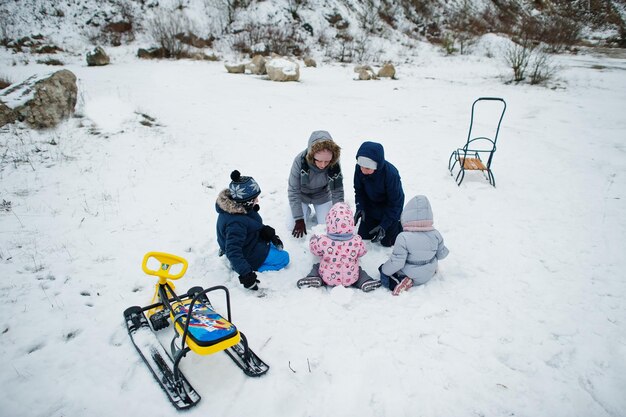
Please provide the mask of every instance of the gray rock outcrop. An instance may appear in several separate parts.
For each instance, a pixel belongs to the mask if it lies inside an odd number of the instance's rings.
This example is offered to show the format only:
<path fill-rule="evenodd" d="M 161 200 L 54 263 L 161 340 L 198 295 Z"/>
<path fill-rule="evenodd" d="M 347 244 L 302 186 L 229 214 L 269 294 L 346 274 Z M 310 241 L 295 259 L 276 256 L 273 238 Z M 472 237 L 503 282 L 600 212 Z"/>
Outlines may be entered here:
<path fill-rule="evenodd" d="M 87 53 L 86 57 L 87 65 L 90 66 L 104 66 L 110 64 L 110 59 L 102 47 L 98 46 L 92 51 Z"/>
<path fill-rule="evenodd" d="M 395 69 L 394 65 L 390 63 L 386 63 L 378 72 L 378 77 L 385 78 L 390 78 L 395 79 L 396 70 Z"/>
<path fill-rule="evenodd" d="M 0 126 L 17 121 L 23 121 L 31 127 L 38 129 L 52 128 L 73 113 L 77 100 L 77 91 L 76 76 L 70 71 L 65 69 L 49 74 L 32 76 L 22 83 L 10 86 L 0 92 Z"/>
<path fill-rule="evenodd" d="M 265 69 L 270 80 L 283 82 L 290 81 L 298 81 L 300 76 L 298 63 L 283 57 L 278 57 L 268 60 L 265 64 Z"/>
<path fill-rule="evenodd" d="M 255 55 L 250 62 L 246 64 L 246 68 L 251 74 L 260 75 L 266 75 L 266 68 L 265 64 L 266 62 L 265 58 L 261 55 Z"/>
<path fill-rule="evenodd" d="M 225 63 L 224 65 L 227 70 L 228 73 L 240 74 L 244 74 L 246 69 L 246 65 L 244 64 L 231 64 Z"/>

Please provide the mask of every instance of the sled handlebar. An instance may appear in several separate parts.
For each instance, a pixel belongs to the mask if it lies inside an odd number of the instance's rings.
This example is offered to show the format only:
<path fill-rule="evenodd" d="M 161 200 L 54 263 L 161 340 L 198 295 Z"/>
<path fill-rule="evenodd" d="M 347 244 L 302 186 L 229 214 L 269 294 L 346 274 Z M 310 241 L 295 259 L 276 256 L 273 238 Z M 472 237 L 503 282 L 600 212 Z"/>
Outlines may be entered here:
<path fill-rule="evenodd" d="M 142 269 L 146 274 L 159 277 L 163 284 L 167 280 L 176 280 L 182 277 L 185 273 L 188 267 L 188 262 L 184 258 L 171 254 L 160 252 L 149 252 L 144 255 L 142 263 Z M 151 269 L 148 265 L 148 261 L 153 258 L 160 263 L 160 269 Z M 177 274 L 170 273 L 171 266 L 182 264 L 182 268 Z"/>

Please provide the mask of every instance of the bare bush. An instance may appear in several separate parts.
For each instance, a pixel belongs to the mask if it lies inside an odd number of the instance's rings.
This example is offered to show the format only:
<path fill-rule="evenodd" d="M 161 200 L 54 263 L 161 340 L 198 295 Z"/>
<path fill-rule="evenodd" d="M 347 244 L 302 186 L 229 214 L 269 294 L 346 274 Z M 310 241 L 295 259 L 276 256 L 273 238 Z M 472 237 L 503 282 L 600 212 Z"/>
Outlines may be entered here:
<path fill-rule="evenodd" d="M 520 82 L 526 78 L 526 71 L 530 62 L 534 47 L 531 42 L 524 42 L 522 43 L 513 43 L 504 51 L 504 58 L 506 62 L 513 71 L 513 81 Z"/>
<path fill-rule="evenodd" d="M 556 53 L 560 52 L 567 47 L 574 45 L 580 41 L 581 37 L 582 27 L 581 23 L 575 20 L 559 16 L 552 16 L 547 18 L 543 25 L 540 36 L 540 40 L 550 46 L 550 51 Z"/>
<path fill-rule="evenodd" d="M 458 51 L 461 55 L 468 53 L 469 47 L 475 43 L 477 37 L 488 32 L 488 28 L 479 11 L 476 10 L 472 2 L 468 0 L 464 0 L 450 15 L 448 26 L 452 33 L 448 35 L 453 44 L 449 47 L 445 48 L 448 54 L 453 53 Z"/>
<path fill-rule="evenodd" d="M 378 7 L 375 5 L 373 0 L 366 0 L 361 11 L 357 12 L 357 18 L 359 23 L 359 27 L 364 31 L 368 33 L 375 34 L 381 30 L 381 20 L 378 14 Z"/>
<path fill-rule="evenodd" d="M 293 55 L 300 56 L 308 52 L 302 36 L 295 26 L 278 27 L 278 25 L 267 23 L 269 24 L 248 24 L 242 31 L 235 35 L 232 47 L 238 52 L 251 55 L 257 53 L 264 55 L 269 55 L 273 53 L 285 56 Z"/>
<path fill-rule="evenodd" d="M 394 3 L 389 4 L 384 1 L 378 9 L 378 15 L 381 20 L 385 23 L 392 28 L 396 29 L 398 25 L 397 22 L 400 11 L 398 6 Z"/>
<path fill-rule="evenodd" d="M 204 0 L 204 6 L 207 11 L 212 10 L 210 9 L 216 10 L 224 14 L 226 21 L 223 27 L 223 31 L 228 30 L 235 21 L 238 9 L 244 9 L 250 5 L 251 0 Z"/>
<path fill-rule="evenodd" d="M 353 62 L 356 57 L 355 46 L 355 41 L 352 35 L 345 31 L 340 31 L 336 36 L 334 40 L 328 43 L 325 53 L 331 59 L 341 62 Z"/>
<path fill-rule="evenodd" d="M 421 23 L 425 20 L 427 20 L 432 17 L 433 13 L 433 8 L 435 1 L 431 0 L 427 1 L 421 0 L 401 0 L 400 5 L 404 10 L 406 15 L 412 20 L 416 23 Z"/>
<path fill-rule="evenodd" d="M 307 0 L 287 0 L 287 4 L 286 8 L 287 12 L 289 12 L 294 20 L 299 21 L 300 21 L 300 17 L 298 13 L 299 9 L 307 4 Z"/>
<path fill-rule="evenodd" d="M 158 43 L 165 56 L 169 58 L 183 58 L 189 56 L 189 46 L 180 40 L 180 34 L 192 33 L 191 24 L 187 17 L 181 13 L 177 12 L 167 14 L 164 12 L 158 12 L 148 23 L 148 32 L 154 41 Z"/>
<path fill-rule="evenodd" d="M 451 55 L 458 51 L 456 49 L 453 35 L 449 33 L 447 33 L 442 37 L 441 38 L 434 40 L 436 39 L 430 40 L 434 43 L 439 43 L 444 52 L 448 55 Z"/>
<path fill-rule="evenodd" d="M 0 44 L 6 46 L 9 40 L 12 36 L 10 29 L 12 22 L 8 14 L 0 14 Z"/>
<path fill-rule="evenodd" d="M 557 68 L 554 64 L 551 56 L 545 50 L 536 50 L 532 57 L 528 67 L 530 84 L 534 85 L 543 84 L 552 79 L 557 72 Z"/>
<path fill-rule="evenodd" d="M 0 75 L 0 90 L 4 89 L 11 85 L 12 83 L 9 78 L 3 75 Z"/>
<path fill-rule="evenodd" d="M 558 67 L 554 63 L 551 55 L 546 51 L 545 47 L 539 46 L 528 40 L 519 44 L 514 43 L 505 50 L 504 57 L 505 60 L 513 72 L 513 77 L 512 81 L 518 83 L 527 79 L 531 85 L 544 84 L 555 76 L 558 71 Z"/>

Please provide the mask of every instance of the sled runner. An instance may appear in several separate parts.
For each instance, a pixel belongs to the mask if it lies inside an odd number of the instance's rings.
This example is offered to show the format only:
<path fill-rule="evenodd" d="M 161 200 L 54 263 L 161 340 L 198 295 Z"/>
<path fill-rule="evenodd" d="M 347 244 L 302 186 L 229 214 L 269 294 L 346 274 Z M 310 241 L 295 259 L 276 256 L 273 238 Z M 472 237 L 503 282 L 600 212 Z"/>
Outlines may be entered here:
<path fill-rule="evenodd" d="M 459 186 L 463 180 L 466 170 L 478 170 L 482 171 L 489 183 L 495 187 L 495 179 L 491 169 L 491 165 L 496 148 L 496 144 L 501 124 L 506 108 L 506 103 L 503 98 L 489 97 L 481 97 L 474 101 L 472 106 L 471 117 L 467 141 L 464 146 L 453 151 L 450 157 L 448 166 L 450 173 L 454 176 L 453 171 L 458 162 L 459 170 L 455 179 Z M 475 111 L 477 103 L 485 101 L 494 101 L 501 102 L 502 107 L 498 123 L 493 138 L 483 136 L 475 137 L 472 136 L 472 129 L 474 125 Z M 486 157 L 486 163 L 481 159 Z"/>
<path fill-rule="evenodd" d="M 134 306 L 124 310 L 124 316 L 130 337 L 137 350 L 172 403 L 178 409 L 187 409 L 197 404 L 201 398 L 182 373 L 179 367 L 181 360 L 190 351 L 203 355 L 224 351 L 231 359 L 246 375 L 254 377 L 262 375 L 270 368 L 249 348 L 245 335 L 237 329 L 231 321 L 230 300 L 228 289 L 222 285 L 209 288 L 193 287 L 183 296 L 176 295 L 173 281 L 181 278 L 187 270 L 188 264 L 186 260 L 177 256 L 160 252 L 149 252 L 143 257 L 142 268 L 147 274 L 157 276 L 159 280 L 155 287 L 153 303 L 145 307 Z M 214 310 L 207 293 L 220 290 L 225 293 L 227 316 L 223 316 Z M 172 323 L 175 331 L 169 350 L 163 347 L 154 333 L 167 327 Z M 160 269 L 152 269 L 147 265 L 154 258 L 160 265 Z M 180 268 L 179 272 L 173 272 L 172 266 Z"/>

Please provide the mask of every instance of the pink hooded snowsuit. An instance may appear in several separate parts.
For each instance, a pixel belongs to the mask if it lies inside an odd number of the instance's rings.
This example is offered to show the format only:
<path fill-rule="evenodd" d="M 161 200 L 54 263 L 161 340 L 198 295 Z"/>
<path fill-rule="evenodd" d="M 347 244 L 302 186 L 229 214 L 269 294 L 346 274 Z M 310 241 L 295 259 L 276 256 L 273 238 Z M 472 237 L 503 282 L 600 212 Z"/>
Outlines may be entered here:
<path fill-rule="evenodd" d="M 358 258 L 364 255 L 367 251 L 365 245 L 360 236 L 354 234 L 354 223 L 353 214 L 348 204 L 340 202 L 332 206 L 326 218 L 327 234 L 323 235 L 313 235 L 310 240 L 310 249 L 313 254 L 321 257 L 319 269 L 320 276 L 327 285 L 332 286 L 342 285 L 349 286 L 355 283 L 359 278 Z"/>

